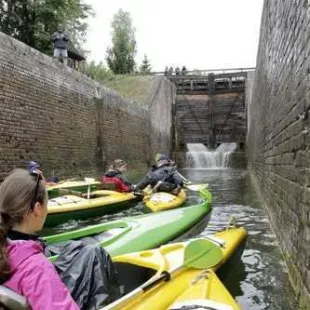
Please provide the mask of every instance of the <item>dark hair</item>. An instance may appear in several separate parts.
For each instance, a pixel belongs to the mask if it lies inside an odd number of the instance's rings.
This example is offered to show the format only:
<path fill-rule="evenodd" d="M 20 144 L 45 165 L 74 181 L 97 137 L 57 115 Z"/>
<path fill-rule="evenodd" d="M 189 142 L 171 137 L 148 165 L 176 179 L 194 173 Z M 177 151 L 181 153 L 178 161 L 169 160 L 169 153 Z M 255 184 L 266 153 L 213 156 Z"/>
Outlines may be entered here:
<path fill-rule="evenodd" d="M 125 165 L 127 165 L 127 164 L 124 160 L 120 159 L 116 159 L 116 161 L 115 159 L 110 167 L 111 170 L 115 170 L 120 168 Z"/>
<path fill-rule="evenodd" d="M 7 241 L 6 241 L 8 230 L 12 228 L 16 224 L 21 223 L 26 213 L 28 212 L 34 207 L 33 202 L 38 202 L 42 204 L 46 203 L 47 199 L 47 192 L 44 184 L 38 177 L 38 175 L 32 175 L 27 170 L 21 169 L 17 169 L 12 171 L 10 175 L 4 180 L 0 187 L 0 278 L 2 281 L 9 276 L 10 270 L 6 249 Z M 34 196 L 36 192 L 36 198 Z"/>

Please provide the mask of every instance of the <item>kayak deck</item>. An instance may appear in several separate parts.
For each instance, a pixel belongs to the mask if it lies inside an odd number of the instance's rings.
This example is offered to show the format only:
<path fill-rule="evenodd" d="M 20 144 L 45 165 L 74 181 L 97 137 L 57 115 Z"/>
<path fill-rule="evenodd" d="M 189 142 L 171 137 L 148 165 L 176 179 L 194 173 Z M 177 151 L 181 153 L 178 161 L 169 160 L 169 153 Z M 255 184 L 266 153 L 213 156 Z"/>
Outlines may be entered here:
<path fill-rule="evenodd" d="M 145 196 L 143 200 L 145 204 L 147 209 L 148 209 L 152 212 L 157 212 L 166 210 L 176 208 L 180 206 L 185 202 L 186 198 L 186 194 L 183 188 L 177 196 L 169 193 L 163 192 L 159 192 L 150 194 Z"/>
<path fill-rule="evenodd" d="M 120 211 L 131 206 L 129 202 L 139 199 L 132 193 L 122 193 L 114 191 L 104 190 L 101 190 L 92 192 L 92 196 L 96 196 L 93 198 L 89 198 L 89 199 L 73 195 L 68 195 L 48 200 L 48 215 L 45 224 L 47 226 L 53 226 L 72 219 L 83 219 L 90 217 L 98 216 L 103 214 L 119 212 Z"/>
<path fill-rule="evenodd" d="M 55 185 L 49 186 L 47 188 L 49 198 L 55 198 L 61 195 L 63 195 L 63 191 L 66 195 L 67 194 L 66 192 L 61 190 L 77 191 L 76 192 L 86 193 L 89 187 L 91 191 L 98 190 L 100 185 L 99 181 L 88 182 L 84 181 L 64 181 Z"/>

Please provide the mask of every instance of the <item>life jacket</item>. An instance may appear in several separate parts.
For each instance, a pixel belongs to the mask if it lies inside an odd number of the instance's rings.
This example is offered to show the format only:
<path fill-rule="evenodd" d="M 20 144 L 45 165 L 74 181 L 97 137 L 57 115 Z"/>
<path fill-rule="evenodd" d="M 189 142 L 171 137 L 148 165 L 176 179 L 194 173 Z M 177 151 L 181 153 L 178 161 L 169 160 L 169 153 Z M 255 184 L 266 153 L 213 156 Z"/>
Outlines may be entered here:
<path fill-rule="evenodd" d="M 121 176 L 121 172 L 117 170 L 110 170 L 104 174 L 105 175 L 101 177 L 101 184 L 100 188 L 103 189 L 107 189 L 114 190 L 120 192 L 131 192 L 133 189 L 131 184 L 123 179 Z"/>

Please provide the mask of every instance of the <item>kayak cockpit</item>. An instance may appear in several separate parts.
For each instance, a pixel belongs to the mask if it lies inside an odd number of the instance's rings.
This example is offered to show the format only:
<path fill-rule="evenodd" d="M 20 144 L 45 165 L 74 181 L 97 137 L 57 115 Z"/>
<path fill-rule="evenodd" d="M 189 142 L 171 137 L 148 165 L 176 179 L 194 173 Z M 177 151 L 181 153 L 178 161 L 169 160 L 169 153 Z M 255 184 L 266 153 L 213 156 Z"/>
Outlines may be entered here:
<path fill-rule="evenodd" d="M 121 291 L 121 295 L 125 295 L 137 288 L 152 278 L 158 271 L 147 267 L 146 267 L 128 263 L 118 262 L 114 262 L 114 266 L 118 275 L 118 280 L 120 285 Z"/>

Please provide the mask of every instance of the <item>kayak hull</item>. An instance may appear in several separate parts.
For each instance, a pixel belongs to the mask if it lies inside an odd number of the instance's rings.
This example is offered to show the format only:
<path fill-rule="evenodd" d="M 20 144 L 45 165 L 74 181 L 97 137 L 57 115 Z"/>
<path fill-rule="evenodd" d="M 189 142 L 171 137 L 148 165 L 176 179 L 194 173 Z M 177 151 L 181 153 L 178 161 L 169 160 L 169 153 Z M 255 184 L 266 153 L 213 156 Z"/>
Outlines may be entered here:
<path fill-rule="evenodd" d="M 148 195 L 147 194 L 143 200 L 145 204 L 147 210 L 151 212 L 158 212 L 175 208 L 179 207 L 185 202 L 186 198 L 186 194 L 184 190 L 182 189 L 178 195 L 176 196 L 172 194 L 164 192 L 159 192 Z"/>
<path fill-rule="evenodd" d="M 48 201 L 48 214 L 45 222 L 45 226 L 52 227 L 64 222 L 71 220 L 85 219 L 106 214 L 116 213 L 132 206 L 130 202 L 137 200 L 138 198 L 131 193 L 121 193 L 113 191 L 102 190 L 93 192 L 96 197 L 88 199 L 73 195 L 68 195 L 51 199 Z"/>
<path fill-rule="evenodd" d="M 132 217 L 125 218 L 121 220 L 91 226 L 73 231 L 65 232 L 60 234 L 44 237 L 45 241 L 51 245 L 70 240 L 78 240 L 82 238 L 88 238 L 91 236 L 97 235 L 95 242 L 103 247 L 112 256 L 154 248 L 175 239 L 180 236 L 193 231 L 193 227 L 197 226 L 201 228 L 202 225 L 206 226 L 210 216 L 211 206 L 209 202 L 203 201 L 202 203 L 192 206 L 165 211 L 160 213 L 148 214 Z M 100 239 L 102 234 L 102 241 Z"/>
<path fill-rule="evenodd" d="M 160 283 L 155 285 L 149 290 L 135 296 L 126 295 L 119 300 L 101 309 L 127 310 L 132 309 L 136 310 L 149 309 L 163 310 L 172 309 L 182 309 L 182 304 L 195 305 L 204 304 L 206 310 L 208 305 L 212 310 L 211 305 L 222 305 L 222 307 L 214 309 L 241 310 L 239 306 L 217 277 L 214 272 L 224 265 L 238 248 L 244 243 L 247 233 L 244 228 L 232 228 L 214 235 L 217 239 L 226 244 L 220 248 L 223 254 L 221 262 L 212 269 L 201 270 L 189 268 L 182 269 L 177 273 L 172 275 L 169 281 Z M 118 256 L 113 258 L 114 263 L 121 266 L 125 264 L 130 264 L 148 269 L 148 273 L 153 270 L 153 275 L 150 279 L 155 278 L 165 271 L 170 272 L 183 264 L 184 250 L 189 241 L 182 243 L 176 243 L 163 246 L 157 249 Z M 187 309 L 195 309 L 195 307 L 190 307 Z"/>

